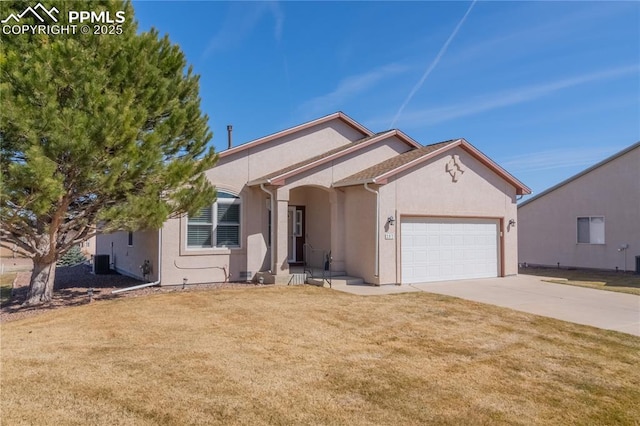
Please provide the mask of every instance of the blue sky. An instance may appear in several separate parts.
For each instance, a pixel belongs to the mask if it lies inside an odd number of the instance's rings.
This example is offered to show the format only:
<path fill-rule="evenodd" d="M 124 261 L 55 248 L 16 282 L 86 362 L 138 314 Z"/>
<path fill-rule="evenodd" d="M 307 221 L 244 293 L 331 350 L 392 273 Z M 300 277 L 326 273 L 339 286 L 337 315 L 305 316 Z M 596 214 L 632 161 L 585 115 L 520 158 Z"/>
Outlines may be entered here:
<path fill-rule="evenodd" d="M 202 110 L 209 116 L 216 151 L 227 148 L 226 124 L 233 125 L 235 145 L 341 110 L 375 132 L 398 127 L 423 145 L 462 136 L 533 189 L 535 194 L 640 140 L 640 2 L 515 2 L 489 1 L 465 2 L 248 2 L 170 1 L 133 1 L 141 31 L 154 27 L 181 47 L 201 79 Z"/>

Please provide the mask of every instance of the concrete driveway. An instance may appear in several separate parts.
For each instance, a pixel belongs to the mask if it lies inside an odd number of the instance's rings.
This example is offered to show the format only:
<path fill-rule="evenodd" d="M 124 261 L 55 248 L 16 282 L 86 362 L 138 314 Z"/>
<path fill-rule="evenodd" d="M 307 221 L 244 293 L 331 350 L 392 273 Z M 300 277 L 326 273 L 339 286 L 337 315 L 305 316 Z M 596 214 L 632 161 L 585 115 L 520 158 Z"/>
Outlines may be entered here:
<path fill-rule="evenodd" d="M 576 323 L 617 331 L 640 336 L 640 296 L 566 285 L 543 282 L 539 276 L 518 275 L 513 277 L 426 283 L 397 286 L 341 286 L 335 289 L 357 294 L 366 295 L 421 291 L 458 297 L 464 299 L 510 308 L 516 310 Z"/>

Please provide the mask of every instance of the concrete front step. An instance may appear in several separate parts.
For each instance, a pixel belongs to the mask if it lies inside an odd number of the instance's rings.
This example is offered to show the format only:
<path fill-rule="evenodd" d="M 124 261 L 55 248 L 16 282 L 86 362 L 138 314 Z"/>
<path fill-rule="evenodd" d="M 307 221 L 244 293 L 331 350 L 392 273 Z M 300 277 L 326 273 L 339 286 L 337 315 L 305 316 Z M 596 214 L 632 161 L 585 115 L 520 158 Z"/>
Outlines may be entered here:
<path fill-rule="evenodd" d="M 302 272 L 302 270 L 295 270 L 295 272 L 284 275 L 273 275 L 268 272 L 258 272 L 253 281 L 263 284 L 290 285 L 311 284 L 321 286 L 329 279 L 328 272 L 325 280 L 322 279 L 322 273 L 316 274 L 316 278 L 312 278 L 308 272 Z M 331 274 L 332 283 L 335 283 L 343 285 L 355 285 L 362 284 L 363 280 L 360 278 L 348 276 L 345 272 L 337 272 L 333 271 Z"/>
<path fill-rule="evenodd" d="M 328 276 L 330 272 L 333 277 L 343 276 L 347 276 L 346 271 L 324 271 L 321 269 L 314 268 L 310 269 L 304 269 L 301 267 L 294 267 L 290 269 L 290 274 L 302 273 L 306 273 L 310 277 L 312 276 L 316 278 L 321 278 L 323 274 Z"/>
<path fill-rule="evenodd" d="M 364 283 L 364 280 L 362 278 L 346 276 L 347 275 L 342 275 L 338 276 L 332 276 L 331 281 L 332 285 L 359 285 Z M 307 284 L 321 286 L 328 285 L 327 280 L 323 280 L 320 278 L 307 278 Z"/>

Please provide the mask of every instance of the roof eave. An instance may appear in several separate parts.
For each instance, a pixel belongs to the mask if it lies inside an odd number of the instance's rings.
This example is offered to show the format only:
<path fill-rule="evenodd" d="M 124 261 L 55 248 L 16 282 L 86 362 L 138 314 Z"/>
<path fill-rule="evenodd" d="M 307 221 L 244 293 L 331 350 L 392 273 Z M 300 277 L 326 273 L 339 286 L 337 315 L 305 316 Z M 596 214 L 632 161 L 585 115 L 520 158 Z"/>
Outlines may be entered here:
<path fill-rule="evenodd" d="M 425 154 L 396 168 L 382 174 L 375 178 L 374 180 L 378 182 L 383 181 L 386 183 L 390 177 L 392 177 L 401 172 L 411 168 L 440 154 L 452 148 L 461 144 L 462 139 L 458 139 L 434 151 Z"/>
<path fill-rule="evenodd" d="M 263 184 L 266 184 L 271 185 L 271 181 L 268 179 L 258 179 L 251 181 L 247 182 L 246 186 L 255 186 Z"/>
<path fill-rule="evenodd" d="M 218 153 L 219 157 L 223 158 L 231 155 L 263 144 L 268 142 L 297 132 L 335 119 L 339 119 L 368 137 L 375 133 L 342 112 L 340 111 L 284 130 L 283 130 L 225 150 Z"/>
<path fill-rule="evenodd" d="M 307 164 L 305 164 L 295 169 L 286 172 L 279 175 L 273 176 L 267 179 L 261 179 L 251 182 L 250 184 L 268 183 L 273 185 L 280 186 L 285 184 L 286 179 L 326 163 L 333 161 L 351 153 L 355 152 L 362 149 L 393 136 L 397 136 L 398 130 L 391 130 L 382 133 L 364 142 L 356 144 L 345 149 Z M 408 144 L 412 144 L 408 141 L 404 141 Z"/>
<path fill-rule="evenodd" d="M 635 149 L 640 147 L 640 140 L 630 146 L 607 158 L 570 177 L 532 197 L 524 201 L 518 205 L 518 208 L 522 207 L 564 186 L 600 167 L 628 153 Z"/>
<path fill-rule="evenodd" d="M 363 185 L 366 183 L 372 184 L 376 184 L 379 182 L 376 182 L 375 178 L 368 178 L 366 179 L 362 179 L 340 183 L 336 183 L 332 184 L 333 189 L 334 188 L 339 188 L 353 186 Z"/>
<path fill-rule="evenodd" d="M 531 193 L 531 189 L 500 166 L 489 158 L 467 141 L 465 139 L 461 139 L 461 146 L 471 152 L 486 166 L 512 185 L 516 190 L 516 195 L 526 195 Z"/>
<path fill-rule="evenodd" d="M 411 145 L 415 148 L 420 148 L 423 146 L 418 142 L 416 141 L 412 138 L 399 129 L 395 129 L 396 135 L 402 139 L 410 145 Z"/>
<path fill-rule="evenodd" d="M 367 141 L 345 148 L 345 149 L 302 166 L 295 169 L 269 179 L 271 181 L 276 185 L 282 185 L 287 178 L 294 176 L 300 173 L 337 159 L 356 151 L 360 150 L 388 137 L 391 136 L 391 132 L 386 132 L 374 137 Z"/>

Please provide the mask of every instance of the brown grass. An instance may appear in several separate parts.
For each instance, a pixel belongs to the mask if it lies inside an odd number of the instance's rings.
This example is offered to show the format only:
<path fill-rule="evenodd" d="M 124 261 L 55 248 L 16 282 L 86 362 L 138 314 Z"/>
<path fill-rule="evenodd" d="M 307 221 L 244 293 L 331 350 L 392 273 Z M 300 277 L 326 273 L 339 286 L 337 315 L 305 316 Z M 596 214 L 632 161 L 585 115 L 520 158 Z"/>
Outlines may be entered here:
<path fill-rule="evenodd" d="M 3 424 L 118 424 L 122 425 L 191 424 L 403 424 L 634 424 L 640 416 L 640 338 L 466 301 L 424 293 L 361 297 L 315 287 L 299 286 L 161 294 L 140 298 L 102 301 L 2 324 L 1 408 Z"/>
<path fill-rule="evenodd" d="M 9 273 L 0 274 L 0 305 L 4 304 L 4 303 L 10 299 L 12 291 L 12 285 L 17 273 L 13 272 L 7 272 Z"/>
<path fill-rule="evenodd" d="M 565 269 L 533 267 L 521 268 L 519 272 L 523 274 L 542 276 L 552 278 L 544 281 L 553 283 L 570 285 L 593 288 L 610 291 L 640 295 L 640 276 L 630 272 L 621 272 L 594 270 L 578 269 Z"/>

